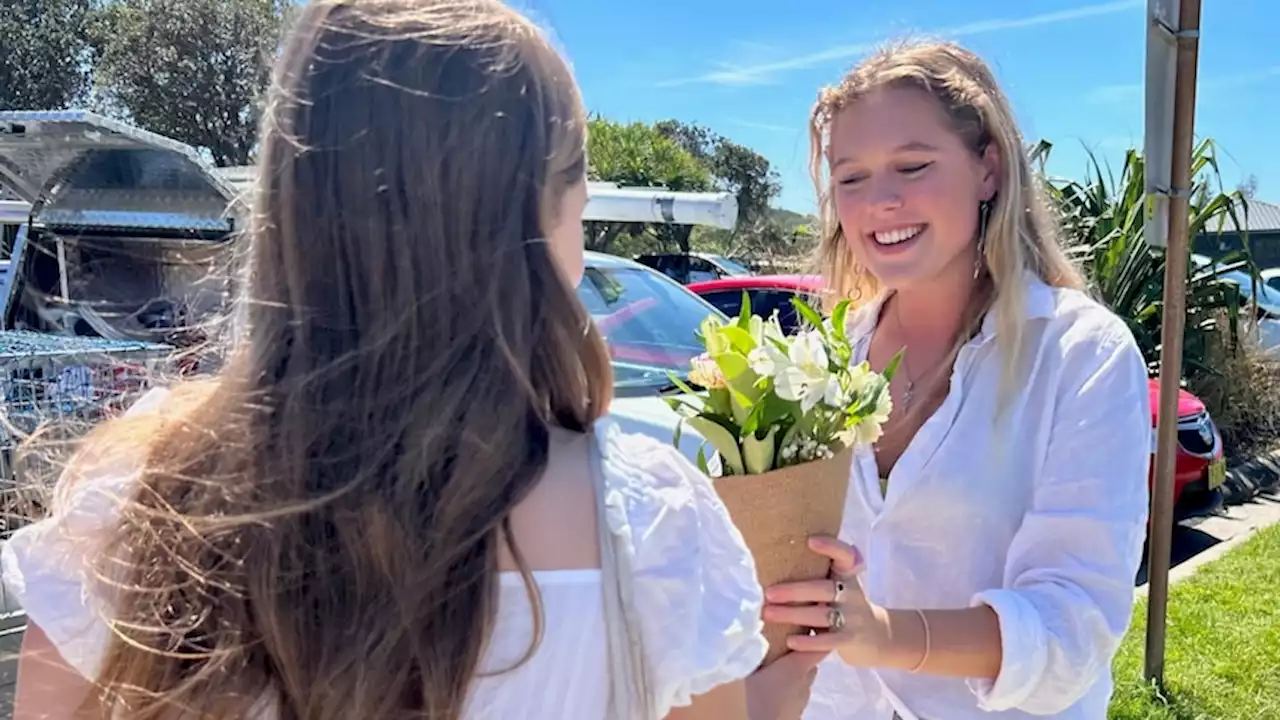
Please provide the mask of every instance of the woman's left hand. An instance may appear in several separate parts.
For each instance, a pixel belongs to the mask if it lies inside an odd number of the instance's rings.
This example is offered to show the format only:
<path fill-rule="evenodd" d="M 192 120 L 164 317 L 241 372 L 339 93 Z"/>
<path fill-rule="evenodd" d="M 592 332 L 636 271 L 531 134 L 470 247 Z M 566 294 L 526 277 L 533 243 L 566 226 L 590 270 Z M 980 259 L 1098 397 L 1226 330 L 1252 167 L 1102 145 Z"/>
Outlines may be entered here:
<path fill-rule="evenodd" d="M 810 549 L 833 560 L 830 579 L 777 584 L 766 589 L 764 619 L 770 622 L 787 623 L 817 630 L 813 635 L 794 635 L 787 638 L 788 648 L 794 651 L 811 652 L 837 652 L 850 666 L 865 667 L 877 665 L 889 635 L 886 612 L 866 598 L 857 577 L 862 568 L 862 559 L 855 548 L 834 538 L 816 535 L 809 540 Z"/>

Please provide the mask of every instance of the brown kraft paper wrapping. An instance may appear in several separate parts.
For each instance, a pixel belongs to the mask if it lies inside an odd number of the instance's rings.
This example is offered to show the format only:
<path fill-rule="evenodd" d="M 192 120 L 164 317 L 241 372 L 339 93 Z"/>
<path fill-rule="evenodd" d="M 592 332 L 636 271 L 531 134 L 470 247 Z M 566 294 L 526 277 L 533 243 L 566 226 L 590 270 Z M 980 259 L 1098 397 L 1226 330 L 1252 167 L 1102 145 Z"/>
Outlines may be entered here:
<path fill-rule="evenodd" d="M 829 576 L 830 560 L 808 549 L 807 540 L 812 535 L 838 536 L 849 486 L 852 463 L 852 449 L 846 449 L 832 458 L 789 467 L 758 475 L 728 476 L 715 479 L 715 487 L 754 557 L 759 581 L 764 588 L 784 582 L 819 579 Z M 766 623 L 763 631 L 770 647 L 763 664 L 768 665 L 786 653 L 786 636 L 803 631 L 797 625 Z"/>

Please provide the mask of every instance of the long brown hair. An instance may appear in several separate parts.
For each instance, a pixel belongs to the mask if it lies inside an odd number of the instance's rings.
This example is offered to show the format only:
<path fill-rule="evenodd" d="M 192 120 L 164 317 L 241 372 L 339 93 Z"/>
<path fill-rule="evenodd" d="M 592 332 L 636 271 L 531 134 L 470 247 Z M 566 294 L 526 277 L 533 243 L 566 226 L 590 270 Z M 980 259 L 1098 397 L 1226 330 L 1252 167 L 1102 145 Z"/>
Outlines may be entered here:
<path fill-rule="evenodd" d="M 494 623 L 499 548 L 511 509 L 533 488 L 546 464 L 551 426 L 584 432 L 607 408 L 612 379 L 605 345 L 542 240 L 561 196 L 584 178 L 586 117 L 569 69 L 536 26 L 494 0 L 349 0 L 310 3 L 302 12 L 278 63 L 262 129 L 253 222 L 242 254 L 247 266 L 239 339 L 218 377 L 176 389 L 162 413 L 117 421 L 99 430 L 91 447 L 141 459 L 141 486 L 125 506 L 120 530 L 98 564 L 99 580 L 114 604 L 112 643 L 99 677 L 103 704 L 129 718 L 161 718 L 184 712 L 200 717 L 240 718 L 264 693 L 278 696 L 282 719 L 458 718 Z M 516 548 L 511 547 L 533 596 L 537 592 Z"/>
<path fill-rule="evenodd" d="M 826 164 L 831 121 L 839 111 L 881 88 L 915 88 L 935 98 L 957 134 L 977 156 L 992 144 L 999 151 L 1002 164 L 999 187 L 993 200 L 983 246 L 983 284 L 973 293 L 964 317 L 980 323 L 988 308 L 994 309 L 998 344 L 1003 358 L 1002 393 L 1009 391 L 1018 380 L 1024 311 L 1023 273 L 1029 270 L 1050 286 L 1083 289 L 1083 277 L 1061 248 L 1056 222 L 1044 201 L 1039 179 L 1032 170 L 1010 105 L 988 65 L 978 56 L 953 42 L 901 41 L 883 47 L 848 72 L 836 86 L 822 89 L 810 117 L 810 172 L 820 201 L 821 233 L 816 255 L 832 304 L 845 296 L 859 302 L 871 301 L 879 291 L 877 279 L 857 263 L 847 245 L 835 211 Z M 964 328 L 952 352 L 953 358 L 973 328 L 971 323 Z"/>

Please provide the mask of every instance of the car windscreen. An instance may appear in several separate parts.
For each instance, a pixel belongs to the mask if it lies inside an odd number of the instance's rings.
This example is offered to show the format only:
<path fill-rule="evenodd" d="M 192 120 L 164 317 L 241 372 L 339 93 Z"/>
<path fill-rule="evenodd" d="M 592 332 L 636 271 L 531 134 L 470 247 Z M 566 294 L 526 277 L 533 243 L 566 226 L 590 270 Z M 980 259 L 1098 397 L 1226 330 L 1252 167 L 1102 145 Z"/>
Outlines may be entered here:
<path fill-rule="evenodd" d="M 735 275 L 751 275 L 751 271 L 744 266 L 723 256 L 717 255 L 713 255 L 708 258 L 722 268 Z"/>
<path fill-rule="evenodd" d="M 669 384 L 668 372 L 673 371 L 680 376 L 687 374 L 690 360 L 704 350 L 696 335 L 699 325 L 708 315 L 719 314 L 715 309 L 665 276 L 647 269 L 635 267 L 587 266 L 577 293 L 609 345 L 615 377 L 615 389 L 622 391 L 639 389 L 647 391 Z"/>

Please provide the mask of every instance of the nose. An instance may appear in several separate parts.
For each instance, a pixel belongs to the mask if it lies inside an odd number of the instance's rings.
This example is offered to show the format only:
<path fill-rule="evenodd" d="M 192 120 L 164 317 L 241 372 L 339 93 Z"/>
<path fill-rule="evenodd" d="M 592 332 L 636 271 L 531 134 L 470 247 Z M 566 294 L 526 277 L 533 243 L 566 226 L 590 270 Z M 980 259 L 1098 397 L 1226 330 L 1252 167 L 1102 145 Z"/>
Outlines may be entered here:
<path fill-rule="evenodd" d="M 874 209 L 880 211 L 890 211 L 898 209 L 903 205 L 900 185 L 889 177 L 881 176 L 869 179 L 866 197 L 868 204 Z"/>

